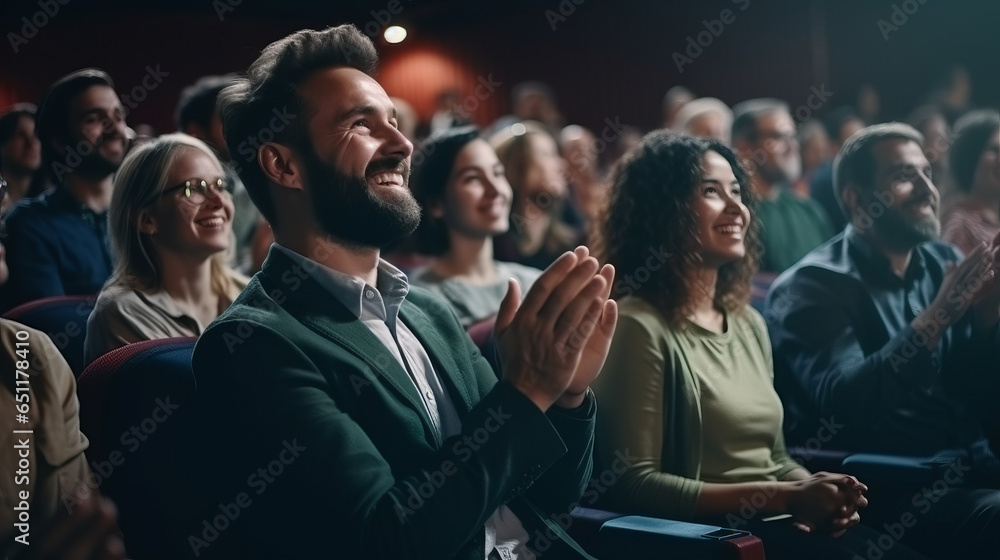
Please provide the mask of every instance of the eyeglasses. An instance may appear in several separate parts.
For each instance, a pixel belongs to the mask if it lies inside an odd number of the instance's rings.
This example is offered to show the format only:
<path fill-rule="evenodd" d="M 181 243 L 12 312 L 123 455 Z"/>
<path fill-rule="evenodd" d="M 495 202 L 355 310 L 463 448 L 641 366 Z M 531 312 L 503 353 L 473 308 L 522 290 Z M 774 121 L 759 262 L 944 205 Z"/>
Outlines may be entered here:
<path fill-rule="evenodd" d="M 212 181 L 208 181 L 201 179 L 191 179 L 174 186 L 167 188 L 162 192 L 165 194 L 182 189 L 186 201 L 192 204 L 202 204 L 209 197 L 210 192 L 219 197 L 227 197 L 232 195 L 232 183 L 223 178 Z"/>

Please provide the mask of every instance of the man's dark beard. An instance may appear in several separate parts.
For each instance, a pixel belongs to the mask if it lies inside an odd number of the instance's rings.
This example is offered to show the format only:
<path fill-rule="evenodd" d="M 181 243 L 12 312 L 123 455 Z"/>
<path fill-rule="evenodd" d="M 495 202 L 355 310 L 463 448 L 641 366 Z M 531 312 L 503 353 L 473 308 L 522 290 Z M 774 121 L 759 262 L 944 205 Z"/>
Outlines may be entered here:
<path fill-rule="evenodd" d="M 900 207 L 889 206 L 884 213 L 873 221 L 873 227 L 883 241 L 900 250 L 907 250 L 922 243 L 939 238 L 940 233 L 940 223 L 936 217 L 932 219 L 926 219 L 916 222 L 907 219 L 902 213 L 911 206 L 920 204 L 923 200 L 907 201 L 904 206 Z M 866 207 L 871 207 L 872 203 L 882 204 L 872 197 L 867 200 Z"/>
<path fill-rule="evenodd" d="M 13 177 L 24 177 L 31 176 L 38 171 L 39 167 L 31 168 L 18 162 L 20 161 L 11 160 L 5 163 L 7 171 L 8 178 Z"/>
<path fill-rule="evenodd" d="M 309 190 L 313 211 L 318 223 L 325 233 L 346 244 L 359 247 L 382 248 L 412 233 L 419 224 L 421 209 L 408 190 L 390 193 L 391 198 L 382 199 L 369 186 L 365 177 L 352 177 L 342 174 L 331 166 L 320 160 L 311 146 L 301 151 L 309 183 Z M 408 183 L 410 162 L 397 158 L 388 158 L 372 162 L 366 171 L 366 176 L 379 171 L 394 171 L 402 174 L 405 187 Z"/>
<path fill-rule="evenodd" d="M 795 181 L 801 173 L 801 166 L 794 170 L 790 170 L 786 169 L 777 163 L 764 163 L 757 166 L 757 173 L 765 180 L 772 185 L 779 184 L 788 184 Z"/>
<path fill-rule="evenodd" d="M 81 160 L 74 171 L 85 178 L 92 179 L 102 179 L 116 172 L 122 163 L 120 159 L 116 161 L 107 159 L 99 153 L 100 145 L 105 141 L 112 140 L 115 138 L 104 138 L 96 145 L 91 147 L 90 153 L 86 155 L 81 155 Z"/>

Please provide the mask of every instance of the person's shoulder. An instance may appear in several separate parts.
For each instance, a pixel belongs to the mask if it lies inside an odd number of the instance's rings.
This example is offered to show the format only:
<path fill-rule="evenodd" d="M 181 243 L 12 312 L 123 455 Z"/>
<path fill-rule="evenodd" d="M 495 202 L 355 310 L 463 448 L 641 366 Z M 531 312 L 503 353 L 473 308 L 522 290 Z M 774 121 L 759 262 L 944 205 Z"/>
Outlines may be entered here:
<path fill-rule="evenodd" d="M 827 212 L 819 201 L 811 196 L 806 196 L 804 197 L 798 197 L 801 203 L 813 217 L 817 225 L 821 225 L 829 231 L 832 231 L 833 227 L 828 216 Z"/>
<path fill-rule="evenodd" d="M 628 324 L 635 328 L 652 333 L 664 333 L 673 330 L 667 319 L 659 309 L 643 298 L 636 296 L 628 296 L 618 301 L 619 325 Z"/>
<path fill-rule="evenodd" d="M 195 347 L 195 356 L 211 361 L 216 360 L 226 361 L 235 358 L 234 349 L 249 343 L 256 348 L 267 347 L 268 343 L 284 339 L 297 323 L 294 318 L 281 306 L 285 303 L 283 295 L 270 296 L 260 283 L 259 275 L 255 275 L 227 309 L 208 325 L 199 337 Z"/>
<path fill-rule="evenodd" d="M 812 214 L 814 218 L 825 223 L 828 219 L 822 205 L 815 199 L 810 196 L 804 196 L 794 192 L 787 188 L 782 188 L 780 198 L 782 202 L 789 206 L 797 208 L 803 213 Z"/>
<path fill-rule="evenodd" d="M 780 322 L 788 313 L 820 303 L 831 303 L 843 300 L 847 294 L 863 288 L 863 282 L 855 264 L 848 255 L 845 233 L 841 233 L 812 251 L 797 263 L 780 274 L 770 285 L 766 299 L 767 321 Z"/>
<path fill-rule="evenodd" d="M 261 283 L 260 272 L 246 281 L 243 285 L 242 290 L 232 303 L 208 328 L 221 323 L 232 322 L 244 322 L 248 321 L 266 324 L 276 322 L 276 315 L 280 313 L 286 295 L 276 290 L 270 294 Z"/>
<path fill-rule="evenodd" d="M 136 289 L 122 280 L 112 280 L 103 287 L 97 296 L 92 317 L 111 312 L 116 312 L 122 314 L 130 314 L 143 311 L 147 306 L 138 295 Z"/>
<path fill-rule="evenodd" d="M 48 337 L 43 333 L 36 329 L 10 319 L 0 318 L 0 340 L 6 346 L 9 342 L 11 347 L 16 347 L 15 342 L 25 338 L 36 340 L 47 339 Z M 26 335 L 19 335 L 22 331 Z"/>
<path fill-rule="evenodd" d="M 953 221 L 959 221 L 971 214 L 960 205 L 956 204 L 949 204 L 944 206 L 940 213 L 940 220 L 943 225 Z"/>
<path fill-rule="evenodd" d="M 171 304 L 165 300 L 171 297 L 164 291 L 142 292 L 126 280 L 113 278 L 100 292 L 87 321 L 87 337 L 86 341 L 88 361 L 121 346 L 125 343 L 165 337 L 170 329 L 164 325 L 170 321 L 166 316 Z"/>
<path fill-rule="evenodd" d="M 19 350 L 25 353 L 33 371 L 37 373 L 45 372 L 42 378 L 31 382 L 37 389 L 46 386 L 75 386 L 75 379 L 69 367 L 53 341 L 44 332 L 9 319 L 0 318 L 0 345 L 6 358 L 12 365 L 21 359 L 21 355 L 17 354 Z M 12 376 L 16 373 L 15 367 L 7 368 Z"/>
<path fill-rule="evenodd" d="M 729 317 L 732 326 L 742 330 L 748 330 L 754 334 L 758 339 L 768 340 L 768 334 L 766 322 L 762 314 L 756 309 L 749 305 L 743 307 L 732 312 Z"/>
<path fill-rule="evenodd" d="M 230 290 L 237 293 L 245 289 L 250 282 L 251 278 L 236 270 L 230 268 L 227 271 L 227 277 Z"/>
<path fill-rule="evenodd" d="M 808 253 L 801 260 L 779 275 L 773 285 L 780 285 L 816 275 L 833 274 L 833 275 L 850 274 L 854 267 L 852 263 L 845 259 L 847 239 L 846 241 L 846 232 L 842 231 Z"/>
<path fill-rule="evenodd" d="M 505 279 L 511 277 L 515 278 L 521 286 L 523 292 L 526 292 L 542 273 L 540 269 L 514 262 L 500 261 L 494 261 L 499 275 Z"/>
<path fill-rule="evenodd" d="M 425 311 L 432 311 L 447 310 L 450 314 L 450 309 L 445 301 L 441 300 L 441 295 L 432 287 L 416 284 L 410 284 L 407 295 L 405 299 L 411 304 Z"/>
<path fill-rule="evenodd" d="M 945 240 L 937 239 L 924 242 L 918 246 L 918 250 L 929 256 L 934 260 L 938 262 L 946 262 L 950 261 L 959 262 L 964 258 L 964 253 L 955 245 Z"/>
<path fill-rule="evenodd" d="M 746 305 L 738 309 L 734 310 L 731 314 L 732 321 L 752 326 L 754 328 L 766 328 L 763 316 L 757 309 L 750 305 Z"/>
<path fill-rule="evenodd" d="M 425 265 L 417 268 L 408 273 L 407 276 L 411 286 L 419 286 L 425 289 L 430 289 L 442 283 L 445 279 L 434 273 L 430 265 Z"/>
<path fill-rule="evenodd" d="M 4 218 L 4 223 L 8 228 L 33 227 L 37 228 L 43 225 L 44 220 L 53 218 L 52 207 L 50 200 L 51 191 L 34 197 L 21 199 L 17 203 Z"/>

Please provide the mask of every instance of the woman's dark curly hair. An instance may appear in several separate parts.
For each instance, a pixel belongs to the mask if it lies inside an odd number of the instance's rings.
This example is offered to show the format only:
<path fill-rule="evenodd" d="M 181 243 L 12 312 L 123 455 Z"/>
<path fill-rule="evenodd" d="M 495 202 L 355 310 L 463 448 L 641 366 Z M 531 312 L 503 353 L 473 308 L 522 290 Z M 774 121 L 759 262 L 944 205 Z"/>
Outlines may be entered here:
<path fill-rule="evenodd" d="M 634 293 L 653 304 L 672 324 L 680 326 L 690 313 L 693 303 L 691 279 L 700 259 L 696 217 L 691 205 L 701 179 L 702 158 L 708 150 L 718 153 L 729 162 L 741 187 L 743 204 L 747 206 L 751 219 L 744 238 L 746 256 L 720 267 L 715 294 L 715 305 L 728 311 L 741 310 L 749 301 L 752 277 L 757 270 L 761 252 L 759 225 L 755 217 L 758 199 L 751 186 L 747 174 L 730 148 L 714 140 L 675 135 L 665 131 L 655 131 L 643 138 L 642 142 L 619 162 L 612 176 L 610 196 L 601 231 L 600 253 L 604 260 L 615 266 L 617 277 L 612 294 L 615 300 Z M 666 259 L 654 271 L 648 258 L 658 255 L 657 260 Z"/>
<path fill-rule="evenodd" d="M 474 126 L 462 126 L 448 129 L 427 138 L 412 155 L 413 169 L 410 180 L 410 187 L 416 200 L 422 208 L 421 222 L 413 235 L 417 251 L 422 254 L 436 256 L 444 255 L 451 246 L 448 230 L 443 218 L 433 218 L 429 213 L 430 205 L 437 203 L 443 203 L 447 195 L 447 188 L 457 156 L 465 146 L 480 137 L 480 131 Z"/>

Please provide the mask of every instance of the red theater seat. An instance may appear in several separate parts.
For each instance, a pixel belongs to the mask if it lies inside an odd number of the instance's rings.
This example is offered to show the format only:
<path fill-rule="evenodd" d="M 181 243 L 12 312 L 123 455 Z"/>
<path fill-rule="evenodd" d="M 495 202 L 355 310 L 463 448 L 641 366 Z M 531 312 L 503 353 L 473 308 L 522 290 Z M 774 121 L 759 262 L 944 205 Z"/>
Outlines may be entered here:
<path fill-rule="evenodd" d="M 120 511 L 120 524 L 129 556 L 138 560 L 190 557 L 187 535 L 196 529 L 196 521 L 203 510 L 203 500 L 192 490 L 193 485 L 181 475 L 179 443 L 194 433 L 186 423 L 195 397 L 196 389 L 191 367 L 191 360 L 195 339 L 191 337 L 154 340 L 131 344 L 104 355 L 88 366 L 78 380 L 81 428 L 92 444 L 86 455 L 102 492 L 114 500 Z"/>
<path fill-rule="evenodd" d="M 748 532 L 707 525 L 616 513 L 579 507 L 571 512 L 572 522 L 568 531 L 587 552 L 603 560 L 658 560 L 688 558 L 727 560 L 763 560 L 765 556 L 762 541 Z"/>
<path fill-rule="evenodd" d="M 96 301 L 96 295 L 70 295 L 49 297 L 27 302 L 7 311 L 3 317 L 39 330 L 48 335 L 69 365 L 75 376 L 79 377 L 84 368 L 84 346 L 87 322 Z"/>

